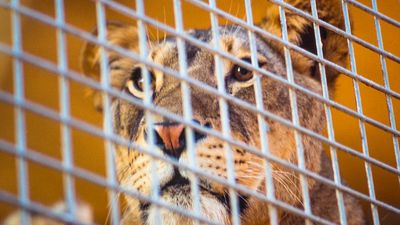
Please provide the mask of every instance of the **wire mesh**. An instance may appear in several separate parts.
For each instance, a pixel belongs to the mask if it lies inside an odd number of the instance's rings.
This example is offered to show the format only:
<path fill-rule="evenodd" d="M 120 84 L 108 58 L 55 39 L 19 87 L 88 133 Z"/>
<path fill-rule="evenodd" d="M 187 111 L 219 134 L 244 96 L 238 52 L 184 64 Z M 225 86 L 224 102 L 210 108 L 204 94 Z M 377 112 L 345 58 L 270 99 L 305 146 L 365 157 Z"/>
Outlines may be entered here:
<path fill-rule="evenodd" d="M 346 196 L 352 196 L 361 202 L 366 220 L 372 224 L 392 224 L 400 219 L 400 204 L 398 184 L 400 180 L 400 165 L 399 132 L 396 116 L 399 110 L 400 94 L 397 84 L 396 70 L 400 63 L 399 49 L 385 47 L 392 44 L 386 39 L 384 31 L 389 25 L 392 32 L 399 32 L 398 16 L 389 15 L 379 10 L 377 0 L 366 1 L 344 0 L 340 1 L 345 28 L 339 28 L 320 18 L 321 14 L 318 8 L 321 1 L 309 0 L 310 8 L 305 11 L 289 1 L 271 0 L 265 7 L 278 7 L 281 37 L 257 25 L 254 1 L 246 0 L 242 3 L 243 19 L 218 1 L 176 0 L 169 2 L 171 13 L 164 11 L 164 17 L 170 16 L 174 22 L 160 22 L 158 3 L 139 0 L 134 3 L 102 0 L 84 1 L 93 12 L 92 25 L 97 28 L 95 33 L 73 21 L 83 21 L 86 16 L 68 12 L 69 8 L 79 3 L 59 0 L 34 5 L 35 1 L 0 1 L 0 18 L 10 18 L 10 43 L 0 37 L 0 53 L 10 60 L 10 73 L 0 74 L 11 81 L 12 91 L 8 91 L 0 78 L 0 112 L 7 112 L 6 105 L 11 109 L 14 125 L 0 127 L 0 153 L 15 160 L 15 165 L 10 166 L 3 157 L 5 173 L 12 170 L 0 184 L 0 221 L 5 219 L 6 224 L 36 224 L 40 219 L 48 218 L 69 224 L 132 223 L 162 224 L 178 215 L 187 220 L 175 220 L 174 224 L 249 224 L 244 214 L 258 200 L 267 206 L 260 215 L 266 215 L 270 224 L 298 224 L 284 219 L 294 214 L 304 224 L 348 224 L 353 215 L 346 207 Z M 60 144 L 49 148 L 59 149 L 60 157 L 54 157 L 35 148 L 31 126 L 32 114 L 47 119 L 57 124 Z M 48 107 L 30 97 L 28 81 L 31 81 L 29 66 L 39 68 L 57 79 L 58 84 L 54 91 L 58 108 Z M 115 77 L 110 77 L 115 55 L 134 62 L 141 72 L 143 99 L 130 95 L 128 86 L 119 87 Z M 199 135 L 219 139 L 224 153 L 220 167 L 225 166 L 226 176 L 211 173 L 200 166 L 202 162 L 198 155 Z M 239 148 L 262 160 L 261 172 L 263 180 L 256 189 L 239 182 L 234 151 Z M 74 66 L 72 48 L 80 49 L 70 44 L 72 37 L 99 48 L 99 54 L 91 57 L 99 60 L 98 79 L 89 77 Z M 244 70 L 252 71 L 254 103 L 236 97 L 230 92 L 225 65 L 237 66 Z M 55 33 L 55 57 L 49 59 L 40 54 L 47 48 L 29 51 L 25 48 L 29 39 L 35 36 L 24 31 L 31 21 L 44 25 Z M 185 140 L 187 161 L 160 151 L 160 132 L 156 129 L 166 121 L 172 127 L 184 125 L 183 134 L 178 136 L 178 141 Z M 263 78 L 283 86 L 288 92 L 290 117 L 284 118 L 264 106 Z M 115 131 L 121 111 L 116 102 L 139 108 L 145 115 L 127 129 L 133 130 L 143 125 L 143 143 Z M 277 156 L 271 150 L 270 125 L 276 123 L 290 129 L 291 133 L 281 139 L 289 139 L 293 134 L 296 160 L 292 161 Z M 323 110 L 318 113 L 326 118 L 326 132 L 322 133 L 303 124 L 300 118 L 299 96 L 305 96 L 323 105 Z M 330 157 L 332 178 L 307 167 L 307 150 L 303 143 L 310 139 L 323 144 Z M 324 57 L 323 39 L 327 32 L 346 38 L 349 55 L 349 69 Z M 180 99 L 171 104 L 181 104 L 181 109 L 174 112 L 162 105 L 162 100 L 155 102 L 155 92 L 158 87 L 154 73 L 163 74 L 165 80 L 178 82 Z M 118 160 L 128 160 L 136 154 L 139 159 L 144 155 L 150 166 L 142 176 L 147 176 L 151 184 L 147 194 L 135 186 L 134 172 L 130 172 L 131 180 L 125 178 L 127 168 L 119 168 Z M 234 124 L 238 122 L 232 114 L 233 107 L 238 107 L 255 118 L 259 141 L 258 146 L 235 136 Z M 296 76 L 302 76 L 296 69 L 293 51 L 316 63 L 321 94 L 296 82 Z M 95 123 L 88 122 L 91 98 L 86 98 L 86 114 L 78 116 L 74 101 L 74 91 L 89 88 L 100 94 L 102 113 Z M 287 15 L 294 15 L 311 22 L 311 35 L 314 39 L 315 52 L 308 51 L 290 40 L 291 22 Z M 130 40 L 129 45 L 136 41 L 134 50 L 109 40 L 109 21 L 119 18 L 137 26 L 137 40 Z M 313 198 L 314 190 L 309 187 L 316 183 L 334 190 L 338 219 L 321 216 L 313 207 L 318 204 Z M 284 75 L 263 68 L 259 61 L 259 37 L 266 39 L 266 43 L 277 43 L 282 49 L 281 62 Z M 189 59 L 190 49 L 203 50 L 212 55 L 214 84 L 197 79 L 192 75 L 194 70 Z M 284 201 L 275 190 L 280 181 L 275 173 L 277 166 L 298 176 L 299 192 L 295 194 L 301 204 L 294 204 Z M 224 26 L 221 20 L 239 27 L 233 34 L 240 35 L 240 29 L 245 30 L 248 47 L 248 60 L 224 49 Z M 80 165 L 86 160 L 98 160 L 98 155 L 79 159 L 81 149 L 76 144 L 77 132 L 83 132 L 98 139 L 104 146 L 89 153 L 102 155 L 101 168 L 89 169 Z M 215 98 L 218 107 L 219 129 L 207 126 L 198 121 L 193 98 Z M 328 85 L 327 68 L 337 71 L 352 84 L 350 88 L 355 101 L 351 104 L 332 99 L 333 89 Z M 165 185 L 173 180 L 176 174 L 187 174 L 180 182 L 188 182 L 187 207 L 178 204 L 166 196 Z M 196 14 L 189 15 L 194 8 L 203 12 L 209 22 L 209 43 L 186 31 L 186 21 L 193 17 L 197 24 Z M 372 18 L 376 42 L 354 34 L 355 19 L 350 17 L 349 8 L 356 12 L 361 11 Z M 360 47 L 377 55 L 382 82 L 360 73 L 365 65 L 360 65 L 358 53 Z M 349 134 L 358 145 L 345 143 L 336 128 L 335 119 L 340 112 L 358 123 L 357 134 Z M 176 43 L 174 66 L 167 66 L 154 61 L 158 40 Z M 44 186 L 55 187 L 51 180 L 37 179 L 34 170 L 35 165 L 43 166 L 61 176 L 61 194 L 46 194 Z M 364 91 L 368 89 L 384 96 L 386 115 L 381 118 L 372 117 L 365 105 L 373 104 Z M 346 180 L 343 175 L 350 166 L 340 161 L 346 157 L 352 157 L 352 161 L 364 166 L 364 174 L 356 180 Z M 371 143 L 376 130 L 388 135 L 391 145 L 384 153 L 390 156 L 384 158 Z M 208 215 L 206 192 L 223 204 L 223 220 Z M 106 196 L 105 204 L 97 204 L 98 192 L 89 197 L 92 191 L 85 182 L 102 189 Z M 389 193 L 381 191 L 388 188 L 378 175 L 383 173 L 395 180 L 397 185 L 389 188 Z M 92 210 L 87 221 L 81 213 L 84 204 L 86 200 Z M 135 207 L 146 212 L 130 222 Z M 5 139 L 2 134 L 14 130 L 14 140 Z M 213 185 L 223 188 L 223 194 L 217 195 Z M 155 15 L 147 12 L 149 5 L 157 9 Z M 167 180 L 162 174 L 170 170 L 174 171 Z M 157 29 L 157 37 L 150 41 L 153 29 Z M 6 188 L 15 179 L 15 189 Z M 54 12 L 45 14 L 42 10 L 46 7 Z M 296 184 L 291 182 L 286 188 L 290 191 Z M 53 203 L 57 201 L 61 202 L 61 211 Z M 167 37 L 158 37 L 159 30 Z M 161 57 L 169 57 L 166 51 Z M 49 140 L 34 140 L 45 143 Z M 54 86 L 42 86 L 50 89 Z"/>

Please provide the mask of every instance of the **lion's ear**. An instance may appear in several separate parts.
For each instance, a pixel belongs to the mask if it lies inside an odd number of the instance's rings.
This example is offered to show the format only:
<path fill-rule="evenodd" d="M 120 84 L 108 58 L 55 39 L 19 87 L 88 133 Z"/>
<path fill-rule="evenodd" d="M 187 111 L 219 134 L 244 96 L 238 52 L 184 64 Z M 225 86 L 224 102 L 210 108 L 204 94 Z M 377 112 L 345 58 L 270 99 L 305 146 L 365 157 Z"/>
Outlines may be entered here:
<path fill-rule="evenodd" d="M 290 42 L 304 49 L 317 55 L 317 49 L 313 26 L 313 22 L 297 14 L 289 9 L 285 9 L 285 13 L 288 33 L 288 38 Z M 323 54 L 324 58 L 343 67 L 346 66 L 348 52 L 346 39 L 320 25 L 320 32 L 323 50 Z M 317 1 L 318 18 L 334 26 L 344 30 L 344 21 L 341 8 L 341 4 L 339 0 L 326 0 L 322 1 Z M 294 68 L 300 73 L 314 78 L 320 81 L 320 76 L 318 66 L 316 62 L 307 57 L 302 54 L 292 50 L 291 55 Z M 281 30 L 281 23 L 278 5 L 274 4 L 268 10 L 265 18 L 261 24 L 262 28 L 277 36 L 282 37 Z M 299 9 L 311 15 L 311 6 L 309 0 L 286 0 L 286 2 Z M 339 73 L 334 69 L 327 67 L 326 72 L 328 84 L 332 87 Z M 275 41 L 267 40 L 273 48 L 277 49 L 283 55 L 283 45 Z"/>
<path fill-rule="evenodd" d="M 110 44 L 124 48 L 130 50 L 137 51 L 138 40 L 137 29 L 133 26 L 115 22 L 107 22 L 106 27 L 107 25 L 107 40 Z M 99 68 L 100 52 L 100 46 L 94 43 L 86 42 L 83 48 L 81 59 L 81 63 L 84 74 L 90 76 L 99 77 L 100 72 Z M 91 33 L 96 36 L 98 35 L 97 28 Z"/>
<path fill-rule="evenodd" d="M 107 40 L 110 44 L 132 51 L 137 52 L 138 50 L 138 39 L 137 30 L 135 26 L 114 22 L 107 22 L 106 26 Z M 99 80 L 100 76 L 100 66 L 99 64 L 101 55 L 100 52 L 100 46 L 94 43 L 90 42 L 86 42 L 83 48 L 81 56 L 81 65 L 83 73 L 87 76 L 93 77 L 94 79 Z M 96 91 L 90 91 L 91 96 L 92 95 L 96 109 L 101 110 L 102 108 L 101 101 L 101 93 Z M 118 77 L 110 77 L 110 83 L 113 87 L 121 89 L 123 84 L 121 83 L 121 79 Z M 122 57 L 117 54 L 111 51 L 107 51 L 109 57 L 109 61 L 113 57 Z M 91 33 L 96 36 L 98 35 L 97 28 Z"/>

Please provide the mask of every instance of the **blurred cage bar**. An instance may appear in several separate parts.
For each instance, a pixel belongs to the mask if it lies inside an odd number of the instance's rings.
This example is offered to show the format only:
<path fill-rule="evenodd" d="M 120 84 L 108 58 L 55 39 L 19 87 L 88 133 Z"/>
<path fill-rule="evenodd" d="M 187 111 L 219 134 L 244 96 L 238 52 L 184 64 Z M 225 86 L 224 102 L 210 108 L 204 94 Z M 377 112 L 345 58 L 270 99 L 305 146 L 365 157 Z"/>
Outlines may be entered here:
<path fill-rule="evenodd" d="M 393 0 L 341 1 L 346 30 L 341 30 L 317 18 L 317 0 L 311 0 L 311 14 L 300 10 L 281 0 L 261 1 L 205 1 L 195 0 L 153 1 L 61 0 L 47 1 L 0 0 L 0 73 L 0 221 L 19 209 L 21 224 L 31 224 L 31 214 L 41 215 L 72 224 L 85 224 L 76 218 L 78 199 L 93 205 L 94 224 L 119 224 L 121 204 L 117 197 L 122 193 L 146 201 L 207 224 L 217 224 L 200 215 L 198 210 L 186 211 L 160 199 L 155 189 L 150 196 L 120 186 L 116 178 L 112 144 L 131 146 L 156 158 L 221 183 L 229 188 L 232 211 L 232 224 L 240 224 L 236 192 L 240 191 L 269 202 L 272 216 L 278 207 L 301 216 L 309 223 L 333 224 L 312 214 L 307 196 L 308 191 L 306 178 L 311 178 L 336 189 L 341 223 L 346 224 L 342 194 L 350 194 L 360 201 L 370 224 L 398 224 L 400 220 L 400 158 L 399 137 L 400 93 L 400 2 Z M 228 149 L 233 145 L 238 145 L 251 152 L 258 149 L 235 140 L 229 136 L 229 121 L 226 108 L 227 101 L 234 102 L 251 111 L 293 128 L 297 135 L 306 134 L 323 142 L 332 160 L 335 179 L 331 180 L 306 170 L 300 149 L 298 167 L 262 151 L 263 157 L 269 162 L 281 164 L 299 173 L 302 178 L 302 190 L 304 198 L 304 209 L 299 209 L 278 200 L 274 196 L 261 194 L 234 183 L 232 160 L 228 161 L 228 180 L 221 180 L 194 168 L 160 156 L 152 151 L 113 134 L 110 106 L 112 98 L 120 98 L 144 108 L 150 121 L 152 114 L 159 114 L 177 121 L 188 127 L 186 134 L 189 138 L 195 129 L 224 140 Z M 236 24 L 248 30 L 251 46 L 255 47 L 254 32 L 282 43 L 286 50 L 294 49 L 319 62 L 321 68 L 328 66 L 342 72 L 334 100 L 329 95 L 326 80 L 322 82 L 323 92 L 321 96 L 294 83 L 292 73 L 288 73 L 289 80 L 277 79 L 289 86 L 291 91 L 300 91 L 324 103 L 327 120 L 326 135 L 321 135 L 302 127 L 296 119 L 289 121 L 262 109 L 257 105 L 252 105 L 228 95 L 224 89 L 213 89 L 187 76 L 184 42 L 207 49 L 215 54 L 217 68 L 221 57 L 249 68 L 250 66 L 221 50 L 218 44 L 209 45 L 190 36 L 183 31 L 189 28 L 197 28 L 196 23 L 203 19 L 203 28 L 211 27 L 214 36 L 218 36 L 217 27 L 229 23 Z M 207 130 L 192 121 L 191 111 L 187 110 L 179 116 L 153 106 L 149 97 L 140 102 L 112 88 L 109 83 L 106 51 L 113 51 L 181 80 L 184 109 L 190 109 L 189 86 L 199 86 L 219 99 L 223 127 L 221 132 Z M 255 9 L 263 8 L 268 4 L 279 4 L 282 22 L 285 8 L 313 22 L 317 48 L 316 56 L 287 41 L 286 26 L 282 26 L 283 38 L 277 37 L 254 25 L 265 11 Z M 166 34 L 177 38 L 180 68 L 177 72 L 148 61 L 146 46 L 148 31 L 156 40 Z M 106 20 L 119 20 L 138 25 L 140 53 L 132 52 L 106 42 Z M 347 39 L 349 50 L 349 68 L 344 68 L 323 58 L 320 37 L 320 27 L 336 32 Z M 101 80 L 97 81 L 82 75 L 78 66 L 79 50 L 86 40 L 101 46 Z M 94 112 L 90 98 L 82 97 L 88 87 L 102 92 L 103 114 Z M 52 203 L 60 200 L 64 201 L 68 210 L 61 212 L 52 209 Z M 275 76 L 252 63 L 252 70 L 266 76 Z M 198 200 L 199 191 L 196 182 L 191 182 L 192 195 Z M 91 35 L 91 28 L 95 25 L 98 31 L 98 37 Z M 150 90 L 148 77 L 144 88 Z M 286 62 L 290 62 L 290 54 L 285 54 Z M 267 124 L 259 122 L 262 127 L 266 130 Z M 252 58 L 257 58 L 253 47 Z M 278 223 L 273 215 L 272 224 Z M 351 22 L 349 13 L 351 9 L 353 17 Z M 297 115 L 297 106 L 292 111 Z"/>

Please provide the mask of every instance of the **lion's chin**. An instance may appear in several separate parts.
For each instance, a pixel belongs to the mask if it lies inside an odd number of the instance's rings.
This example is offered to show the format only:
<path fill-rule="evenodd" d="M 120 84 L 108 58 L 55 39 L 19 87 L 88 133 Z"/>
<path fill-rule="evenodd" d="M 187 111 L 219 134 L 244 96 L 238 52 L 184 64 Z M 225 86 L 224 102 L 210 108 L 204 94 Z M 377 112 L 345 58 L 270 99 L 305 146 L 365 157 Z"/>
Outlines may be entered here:
<path fill-rule="evenodd" d="M 200 216 L 216 223 L 227 224 L 229 216 L 226 208 L 214 195 L 204 190 L 201 191 L 200 200 L 201 215 Z M 166 225 L 190 225 L 195 224 L 194 220 L 191 218 L 177 213 L 172 211 L 165 208 L 158 208 L 152 204 L 147 211 L 147 219 L 146 224 L 151 225 L 161 224 Z M 196 214 L 192 210 L 192 201 L 190 189 L 190 185 L 182 185 L 180 186 L 171 186 L 164 190 L 162 194 L 162 199 L 176 206 L 180 209 L 189 214 Z"/>

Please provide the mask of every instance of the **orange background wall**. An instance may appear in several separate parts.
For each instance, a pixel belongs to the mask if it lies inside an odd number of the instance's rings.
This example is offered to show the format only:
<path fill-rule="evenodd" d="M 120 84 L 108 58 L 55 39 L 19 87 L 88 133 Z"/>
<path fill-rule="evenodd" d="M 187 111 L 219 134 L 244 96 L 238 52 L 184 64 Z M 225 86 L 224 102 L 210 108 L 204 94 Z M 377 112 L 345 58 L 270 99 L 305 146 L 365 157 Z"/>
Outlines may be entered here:
<path fill-rule="evenodd" d="M 26 111 L 26 124 L 27 146 L 33 150 L 61 160 L 61 136 L 59 123 Z M 30 100 L 59 112 L 59 92 L 57 76 L 49 71 L 24 63 L 25 97 Z M 57 62 L 56 32 L 53 28 L 27 17 L 22 17 L 22 31 L 23 47 L 25 51 L 55 63 Z M 75 165 L 91 171 L 105 177 L 105 165 L 103 143 L 101 139 L 76 129 L 72 129 L 72 145 Z M 63 194 L 61 173 L 33 163 L 29 163 L 29 189 L 31 199 L 47 205 L 61 199 Z M 93 110 L 91 100 L 86 97 L 84 87 L 76 82 L 70 82 L 71 113 L 73 117 L 84 121 L 101 129 L 101 114 Z M 333 116 L 336 141 L 361 152 L 362 148 L 358 121 L 354 118 L 333 108 Z M 89 32 L 97 23 L 93 1 L 81 0 L 65 0 L 65 9 L 66 21 L 70 24 Z M 368 146 L 371 156 L 396 168 L 392 138 L 390 134 L 370 125 L 366 124 Z M 351 187 L 368 195 L 368 189 L 365 173 L 364 162 L 339 150 L 339 159 L 341 175 Z M 94 205 L 96 222 L 105 223 L 107 214 L 107 197 L 105 189 L 81 179 L 76 179 L 77 197 Z M 398 177 L 381 169 L 373 167 L 373 175 L 377 198 L 398 208 L 400 207 L 400 189 Z M 363 109 L 365 115 L 389 126 L 388 113 L 385 94 L 360 83 Z M 354 44 L 358 74 L 363 76 L 379 84 L 383 85 L 379 55 L 359 45 Z M 354 7 L 350 7 L 353 17 L 353 30 L 355 35 L 377 46 L 377 40 L 372 16 Z M 17 194 L 17 179 L 15 157 L 0 151 L 0 189 Z M 173 26 L 174 22 L 172 1 L 163 0 L 161 1 L 145 1 L 146 12 L 149 16 Z M 208 28 L 210 23 L 208 13 L 187 3 L 183 3 L 184 13 L 184 24 L 186 28 Z M 15 143 L 14 131 L 15 133 L 13 107 L 0 101 L 0 138 Z M 356 111 L 352 80 L 343 75 L 338 81 L 335 97 L 336 101 Z M 381 21 L 384 49 L 400 57 L 400 29 Z M 0 90 L 13 93 L 12 63 L 10 56 L 0 53 Z M 68 63 L 70 69 L 79 71 L 79 54 L 83 41 L 73 35 L 67 35 Z M 0 43 L 11 45 L 10 13 L 8 10 L 0 8 Z M 23 0 L 24 5 L 54 18 L 55 13 L 53 0 Z M 378 5 L 381 12 L 400 22 L 400 2 L 396 0 L 379 0 Z M 400 64 L 387 59 L 391 89 L 400 94 Z M 218 6 L 236 16 L 243 18 L 245 14 L 242 1 L 228 0 L 218 0 Z M 400 220 L 400 216 L 379 209 L 382 224 L 394 224 Z M 255 21 L 260 21 L 265 11 L 266 1 L 254 1 L 253 8 Z M 134 24 L 134 21 L 112 10 L 107 10 L 108 19 L 123 21 Z M 0 202 L 0 220 L 17 208 Z M 400 127 L 400 100 L 393 99 L 394 111 L 397 121 L 396 127 Z M 366 214 L 370 217 L 370 211 L 368 203 L 363 203 Z M 153 37 L 157 36 L 155 29 L 151 28 L 150 33 Z M 371 7 L 370 0 L 362 0 L 361 2 Z M 121 1 L 129 7 L 130 1 Z M 220 24 L 225 24 L 225 20 L 220 20 Z"/>

